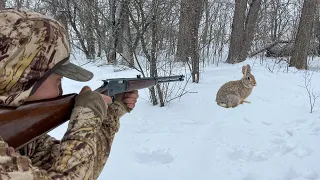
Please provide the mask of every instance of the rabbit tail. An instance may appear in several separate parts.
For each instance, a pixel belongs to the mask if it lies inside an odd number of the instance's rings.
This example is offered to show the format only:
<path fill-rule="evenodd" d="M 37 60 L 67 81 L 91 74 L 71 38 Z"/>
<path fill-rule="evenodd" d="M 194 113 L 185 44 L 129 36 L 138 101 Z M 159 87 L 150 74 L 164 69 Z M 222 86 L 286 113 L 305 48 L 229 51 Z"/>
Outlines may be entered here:
<path fill-rule="evenodd" d="M 221 101 L 218 101 L 217 104 L 222 107 L 227 108 L 233 108 L 239 105 L 241 100 L 242 99 L 238 98 L 240 97 L 232 94 L 228 94 L 228 96 L 227 94 L 225 100 Z"/>

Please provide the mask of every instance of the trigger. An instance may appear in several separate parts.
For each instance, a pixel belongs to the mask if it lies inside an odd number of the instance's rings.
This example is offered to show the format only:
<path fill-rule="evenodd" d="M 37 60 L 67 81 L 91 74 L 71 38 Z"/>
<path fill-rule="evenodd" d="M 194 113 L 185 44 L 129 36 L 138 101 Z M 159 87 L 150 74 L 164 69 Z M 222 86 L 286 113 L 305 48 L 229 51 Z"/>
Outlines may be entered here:
<path fill-rule="evenodd" d="M 110 96 L 112 100 L 113 101 L 109 103 L 108 106 L 112 105 L 113 104 L 115 99 L 114 96 Z"/>

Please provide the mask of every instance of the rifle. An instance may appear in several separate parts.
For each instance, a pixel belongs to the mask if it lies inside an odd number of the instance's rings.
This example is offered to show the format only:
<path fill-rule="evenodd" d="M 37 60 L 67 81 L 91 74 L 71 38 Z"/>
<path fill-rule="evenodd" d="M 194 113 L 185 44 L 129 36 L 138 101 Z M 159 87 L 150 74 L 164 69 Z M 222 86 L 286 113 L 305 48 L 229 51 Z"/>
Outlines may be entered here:
<path fill-rule="evenodd" d="M 28 102 L 19 107 L 14 108 L 10 107 L 0 107 L 0 137 L 12 147 L 17 150 L 40 137 L 60 125 L 69 120 L 75 102 L 76 92 L 71 94 L 63 95 L 56 98 L 30 102 Z M 122 93 L 151 87 L 161 83 L 180 81 L 184 81 L 184 75 L 178 76 L 154 77 L 146 77 L 142 78 L 138 75 L 137 78 L 119 78 L 102 80 L 103 84 L 95 90 L 101 93 L 112 97 L 114 102 L 115 95 Z"/>

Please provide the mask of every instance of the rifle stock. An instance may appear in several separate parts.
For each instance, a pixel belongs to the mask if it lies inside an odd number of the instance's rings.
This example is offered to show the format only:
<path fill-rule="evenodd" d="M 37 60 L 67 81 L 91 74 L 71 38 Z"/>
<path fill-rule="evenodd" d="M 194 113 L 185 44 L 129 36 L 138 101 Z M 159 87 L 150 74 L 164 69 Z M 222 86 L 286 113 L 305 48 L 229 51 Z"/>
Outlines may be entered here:
<path fill-rule="evenodd" d="M 36 101 L 31 103 L 27 103 L 24 105 L 17 108 L 0 108 L 0 135 L 12 148 L 18 149 L 41 136 L 41 135 L 46 133 L 58 126 L 69 120 L 74 104 L 76 94 L 71 94 L 67 95 L 64 95 L 54 99 L 55 100 L 50 100 Z"/>
<path fill-rule="evenodd" d="M 69 120 L 77 94 L 72 94 L 64 95 L 57 98 L 38 101 L 29 102 L 17 108 L 5 107 L 0 107 L 0 136 L 12 147 L 17 150 L 31 142 L 60 125 Z M 120 78 L 103 80 L 103 85 L 95 90 L 101 93 L 112 97 L 117 94 L 135 90 L 137 90 L 153 86 L 159 83 L 178 81 L 183 81 L 184 75 L 174 76 L 151 78 L 143 78 L 139 77 L 135 78 Z"/>

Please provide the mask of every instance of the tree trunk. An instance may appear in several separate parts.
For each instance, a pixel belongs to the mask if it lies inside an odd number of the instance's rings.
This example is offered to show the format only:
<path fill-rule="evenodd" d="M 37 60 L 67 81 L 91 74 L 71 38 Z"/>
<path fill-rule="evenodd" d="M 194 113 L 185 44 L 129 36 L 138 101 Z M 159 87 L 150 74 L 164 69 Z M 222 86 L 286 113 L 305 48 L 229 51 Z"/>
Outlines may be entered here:
<path fill-rule="evenodd" d="M 246 20 L 245 15 L 247 3 L 247 0 L 235 0 L 235 8 L 233 18 L 232 26 L 232 30 L 230 39 L 230 43 L 228 56 L 227 61 L 229 63 L 237 63 L 238 61 L 238 56 L 241 50 L 241 46 L 242 44 L 244 31 L 245 27 L 244 28 L 245 18 Z"/>
<path fill-rule="evenodd" d="M 312 34 L 312 29 L 316 12 L 316 8 L 318 3 L 318 0 L 305 0 L 302 8 L 301 17 L 300 16 L 298 31 L 296 35 L 294 48 L 291 60 L 290 61 L 290 67 L 295 67 L 298 69 L 307 69 L 307 61 L 308 51 Z"/>
<path fill-rule="evenodd" d="M 119 20 L 120 25 L 118 33 L 118 51 L 120 54 L 121 52 L 123 56 L 121 62 L 122 65 L 125 65 L 129 67 L 134 67 L 133 53 L 132 42 L 131 34 L 130 29 L 130 22 L 129 17 L 130 9 L 129 11 L 130 0 L 122 0 L 121 2 L 120 9 L 120 15 Z"/>
<path fill-rule="evenodd" d="M 250 5 L 249 11 L 247 15 L 247 18 L 245 23 L 245 27 L 243 43 L 244 44 L 241 51 L 240 55 L 239 62 L 243 62 L 247 57 L 250 50 L 251 45 L 254 38 L 255 30 L 260 9 L 262 0 L 253 0 Z"/>
<path fill-rule="evenodd" d="M 0 10 L 4 9 L 6 6 L 6 1 L 8 0 L 0 0 Z"/>
<path fill-rule="evenodd" d="M 198 36 L 199 38 L 198 32 L 201 18 L 202 10 L 202 0 L 181 0 L 181 10 L 179 22 L 179 32 L 178 37 L 177 52 L 176 57 L 177 61 L 188 62 L 191 58 L 192 69 L 190 69 L 192 73 L 192 82 L 199 83 L 199 61 Z"/>
<path fill-rule="evenodd" d="M 16 8 L 20 9 L 23 5 L 24 1 L 25 0 L 17 0 L 15 1 L 16 3 Z"/>
<path fill-rule="evenodd" d="M 315 24 L 314 29 L 315 32 L 314 33 L 319 43 L 320 41 L 320 13 L 319 9 L 320 5 L 318 2 L 318 6 L 316 12 Z M 317 53 L 319 57 L 320 55 L 320 42 L 319 45 L 317 48 Z"/>
<path fill-rule="evenodd" d="M 199 83 L 200 77 L 200 70 L 199 65 L 200 67 L 199 54 L 199 50 L 198 46 L 199 46 L 198 40 L 199 34 L 198 36 L 200 22 L 201 18 L 202 10 L 202 4 L 201 0 L 195 1 L 197 0 L 191 0 L 192 12 L 191 16 L 192 18 L 190 24 L 191 22 L 191 44 L 190 48 L 192 55 L 191 53 L 192 67 L 192 82 Z"/>
<path fill-rule="evenodd" d="M 254 38 L 255 28 L 257 22 L 259 11 L 261 7 L 261 0 L 253 0 L 251 1 L 247 15 L 246 16 L 246 11 L 248 0 L 236 0 L 235 3 L 236 3 L 235 8 L 232 26 L 232 30 L 230 42 L 229 51 L 227 62 L 232 64 L 236 63 L 243 62 L 246 58 L 250 49 L 253 38 Z"/>
<path fill-rule="evenodd" d="M 191 5 L 190 0 L 181 0 L 180 16 L 179 23 L 179 28 L 178 39 L 176 56 L 176 60 L 179 61 L 184 62 L 188 62 L 189 57 L 191 56 L 190 49 L 191 34 L 189 33 L 191 32 L 189 22 L 190 24 L 191 14 Z"/>
<path fill-rule="evenodd" d="M 110 10 L 110 15 L 112 23 L 111 28 L 110 41 L 109 39 L 110 52 L 109 50 L 107 58 L 108 60 L 108 64 L 115 64 L 116 62 L 116 57 L 117 39 L 117 35 L 116 37 L 117 31 L 116 33 L 117 29 L 116 14 L 117 4 L 116 6 L 117 0 L 109 0 Z"/>
<path fill-rule="evenodd" d="M 279 2 L 280 4 L 279 0 L 272 0 L 271 3 L 272 8 L 271 15 L 271 21 L 272 19 L 271 28 L 271 38 L 272 42 L 273 42 L 277 41 L 278 31 L 278 13 L 279 9 L 278 11 L 280 5 Z"/>
<path fill-rule="evenodd" d="M 158 0 L 153 0 L 152 3 L 152 12 L 151 31 L 151 52 L 150 71 L 150 76 L 153 77 L 158 77 L 157 66 L 157 57 L 156 55 L 158 43 L 158 33 L 157 26 L 158 22 L 157 15 L 158 4 Z M 163 107 L 164 105 L 164 100 L 162 91 L 159 84 L 157 85 L 156 86 L 157 92 L 160 103 L 160 107 Z M 153 90 L 154 92 L 154 89 Z"/>
<path fill-rule="evenodd" d="M 99 18 L 99 14 L 97 10 L 96 10 L 92 12 L 93 14 L 93 22 L 94 28 L 96 32 L 96 38 L 97 48 L 97 52 L 96 56 L 100 58 L 102 57 L 103 45 L 101 45 L 105 43 L 105 34 L 103 34 L 104 30 L 105 27 L 101 25 L 103 23 L 100 23 Z M 101 8 L 97 6 L 98 2 L 98 1 L 94 1 L 96 8 Z M 105 46 L 104 48 L 106 48 Z"/>
<path fill-rule="evenodd" d="M 85 15 L 84 13 L 85 20 L 84 18 L 85 27 L 84 31 L 85 35 L 85 40 L 87 44 L 87 46 L 88 54 L 86 58 L 89 59 L 94 59 L 96 54 L 95 45 L 94 26 L 92 25 L 94 21 L 94 17 L 95 5 L 94 0 L 87 0 L 86 2 L 87 7 L 84 7 L 84 9 Z"/>

